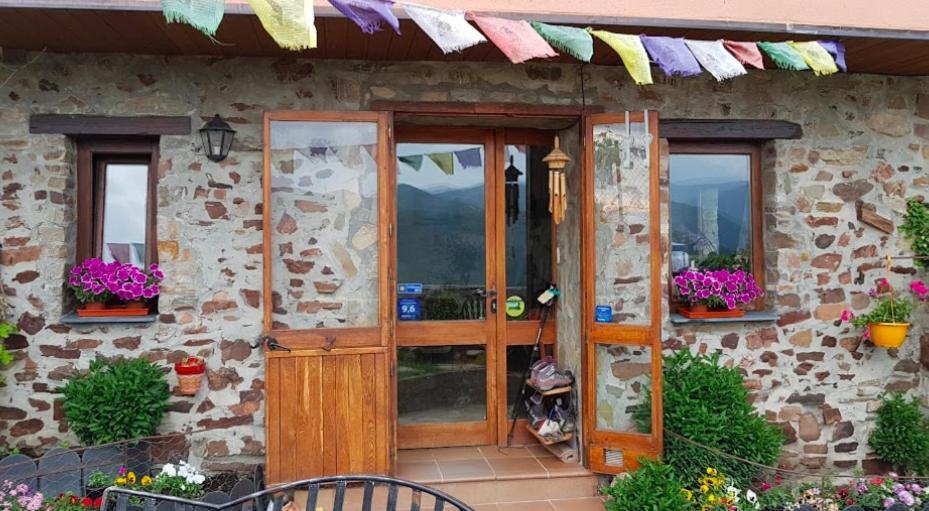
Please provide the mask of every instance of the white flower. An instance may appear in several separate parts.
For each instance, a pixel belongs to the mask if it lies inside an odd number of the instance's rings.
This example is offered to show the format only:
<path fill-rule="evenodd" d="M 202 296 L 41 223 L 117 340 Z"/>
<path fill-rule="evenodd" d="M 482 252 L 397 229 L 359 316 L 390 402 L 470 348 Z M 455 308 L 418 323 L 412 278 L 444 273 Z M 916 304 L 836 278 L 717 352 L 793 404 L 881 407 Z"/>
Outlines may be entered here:
<path fill-rule="evenodd" d="M 162 474 L 172 477 L 177 475 L 177 471 L 173 464 L 166 464 L 162 469 Z"/>
<path fill-rule="evenodd" d="M 198 474 L 194 476 L 194 483 L 197 484 L 203 484 L 205 481 L 205 476 L 201 474 Z"/>
<path fill-rule="evenodd" d="M 749 502 L 753 504 L 757 503 L 758 499 L 757 495 L 754 491 L 750 490 L 746 490 L 746 498 Z"/>

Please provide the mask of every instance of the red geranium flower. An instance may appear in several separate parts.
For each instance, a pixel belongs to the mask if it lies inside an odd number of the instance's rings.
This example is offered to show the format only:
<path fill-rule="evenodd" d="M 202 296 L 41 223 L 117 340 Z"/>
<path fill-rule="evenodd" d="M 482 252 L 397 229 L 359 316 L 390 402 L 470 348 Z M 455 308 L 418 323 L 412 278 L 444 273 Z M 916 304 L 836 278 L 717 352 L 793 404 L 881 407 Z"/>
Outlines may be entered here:
<path fill-rule="evenodd" d="M 73 495 L 70 495 L 69 499 L 69 503 L 73 505 L 73 504 L 77 504 L 79 500 L 77 496 Z"/>
<path fill-rule="evenodd" d="M 93 502 L 93 507 L 98 508 L 100 508 L 102 505 L 102 495 L 101 497 L 97 497 Z"/>
<path fill-rule="evenodd" d="M 883 479 L 878 477 L 879 478 L 874 478 L 869 481 L 870 484 L 875 485 L 881 485 L 885 482 L 884 481 Z"/>
<path fill-rule="evenodd" d="M 89 497 L 85 497 L 81 499 L 80 503 L 82 507 L 90 507 L 94 504 L 93 503 L 92 499 Z"/>

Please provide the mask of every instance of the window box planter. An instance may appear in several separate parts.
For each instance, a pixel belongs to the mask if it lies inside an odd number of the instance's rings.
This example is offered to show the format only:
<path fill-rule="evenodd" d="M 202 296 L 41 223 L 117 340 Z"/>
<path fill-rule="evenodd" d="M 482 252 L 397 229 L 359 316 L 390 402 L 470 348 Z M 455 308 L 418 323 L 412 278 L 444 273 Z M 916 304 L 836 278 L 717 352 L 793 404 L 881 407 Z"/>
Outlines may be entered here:
<path fill-rule="evenodd" d="M 745 311 L 741 309 L 714 309 L 702 304 L 694 304 L 687 306 L 679 306 L 677 311 L 680 315 L 690 319 L 703 319 L 726 318 L 739 318 L 745 316 Z"/>
<path fill-rule="evenodd" d="M 77 309 L 78 317 L 85 318 L 116 317 L 141 316 L 145 316 L 150 313 L 150 309 L 149 305 L 141 301 L 135 301 L 124 303 L 108 304 L 101 302 L 90 302 Z"/>

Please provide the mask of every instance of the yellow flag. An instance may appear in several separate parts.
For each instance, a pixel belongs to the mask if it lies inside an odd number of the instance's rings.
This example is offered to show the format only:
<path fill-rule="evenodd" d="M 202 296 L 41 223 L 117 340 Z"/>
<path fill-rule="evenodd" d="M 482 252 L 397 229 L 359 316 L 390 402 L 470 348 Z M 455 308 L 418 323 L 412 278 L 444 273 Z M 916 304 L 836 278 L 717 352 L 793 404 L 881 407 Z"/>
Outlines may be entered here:
<path fill-rule="evenodd" d="M 649 58 L 639 36 L 624 34 L 620 34 L 599 30 L 587 29 L 590 33 L 607 44 L 619 54 L 627 70 L 638 85 L 647 85 L 653 83 Z"/>
<path fill-rule="evenodd" d="M 838 68 L 832 56 L 818 43 L 814 41 L 808 42 L 795 42 L 791 41 L 787 44 L 801 55 L 809 67 L 813 70 L 816 75 L 829 75 L 839 72 Z"/>
<path fill-rule="evenodd" d="M 313 0 L 248 0 L 249 4 L 258 16 L 264 28 L 280 47 L 292 50 L 311 49 L 317 47 L 317 33 L 314 22 L 314 13 Z"/>

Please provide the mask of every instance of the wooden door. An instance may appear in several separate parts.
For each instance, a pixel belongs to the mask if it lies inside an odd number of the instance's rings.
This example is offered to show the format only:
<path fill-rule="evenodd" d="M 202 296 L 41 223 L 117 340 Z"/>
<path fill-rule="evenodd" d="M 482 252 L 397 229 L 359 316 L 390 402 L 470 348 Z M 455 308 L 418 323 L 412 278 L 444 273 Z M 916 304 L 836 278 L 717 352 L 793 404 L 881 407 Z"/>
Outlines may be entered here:
<path fill-rule="evenodd" d="M 390 115 L 382 113 L 269 112 L 264 118 L 263 224 L 265 365 L 266 381 L 267 482 L 271 484 L 323 475 L 391 472 L 393 446 L 391 384 L 391 349 L 390 220 L 393 216 L 388 188 L 391 162 Z"/>
<path fill-rule="evenodd" d="M 657 457 L 662 451 L 662 406 L 660 318 L 661 312 L 660 271 L 661 267 L 658 138 L 658 117 L 656 113 L 633 112 L 625 114 L 597 114 L 586 117 L 584 138 L 585 156 L 582 189 L 582 263 L 584 339 L 584 434 L 590 468 L 594 471 L 613 474 L 637 467 L 640 456 Z"/>
<path fill-rule="evenodd" d="M 498 279 L 495 244 L 495 152 L 493 131 L 467 128 L 407 128 L 398 128 L 396 154 L 397 262 L 398 321 L 396 329 L 397 363 L 398 446 L 402 448 L 479 445 L 496 442 L 497 338 Z"/>

